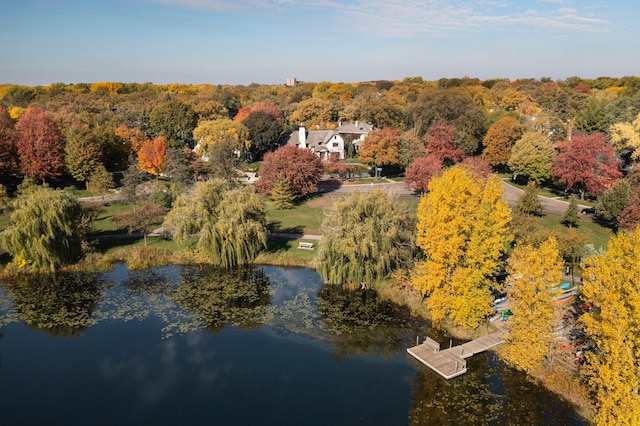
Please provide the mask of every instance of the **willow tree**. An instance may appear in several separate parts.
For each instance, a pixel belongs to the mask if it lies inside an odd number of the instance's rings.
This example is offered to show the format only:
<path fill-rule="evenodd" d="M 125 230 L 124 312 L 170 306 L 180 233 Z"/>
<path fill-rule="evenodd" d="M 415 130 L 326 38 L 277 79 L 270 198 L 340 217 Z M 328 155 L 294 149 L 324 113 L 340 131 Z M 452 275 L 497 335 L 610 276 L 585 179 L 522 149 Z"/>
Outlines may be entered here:
<path fill-rule="evenodd" d="M 172 209 L 165 218 L 164 226 L 171 232 L 178 243 L 184 243 L 194 236 L 196 250 L 202 254 L 215 266 L 226 268 L 249 263 L 256 257 L 261 248 L 266 247 L 267 230 L 264 206 L 251 187 L 230 190 L 228 182 L 218 179 L 197 183 L 191 192 L 182 195 L 175 201 Z"/>
<path fill-rule="evenodd" d="M 492 274 L 499 266 L 501 257 L 512 239 L 510 231 L 511 211 L 502 197 L 501 181 L 494 175 L 484 179 L 470 170 L 460 166 L 454 166 L 441 176 L 433 178 L 429 185 L 429 192 L 421 201 L 418 208 L 417 244 L 427 258 L 417 265 L 412 284 L 425 298 L 433 320 L 437 321 L 450 317 L 455 324 L 470 328 L 476 327 L 491 310 L 491 296 L 489 290 L 492 284 Z"/>
<path fill-rule="evenodd" d="M 321 226 L 323 237 L 320 243 L 318 254 L 318 271 L 325 281 L 334 284 L 358 285 L 363 282 L 370 285 L 389 275 L 396 268 L 407 267 L 411 261 L 413 241 L 412 220 L 394 195 L 385 193 L 381 190 L 375 190 L 367 194 L 357 192 L 347 197 L 339 199 L 328 212 Z"/>
<path fill-rule="evenodd" d="M 586 262 L 582 290 L 585 299 L 593 302 L 595 309 L 581 317 L 588 338 L 592 340 L 599 351 L 587 353 L 587 361 L 585 369 L 595 393 L 598 412 L 594 419 L 596 425 L 636 425 L 640 416 L 640 348 L 640 291 L 638 285 L 640 278 L 640 227 L 629 233 L 621 233 L 611 238 L 605 253 L 588 258 Z"/>
<path fill-rule="evenodd" d="M 508 271 L 510 275 L 511 285 L 508 290 L 507 295 L 513 315 L 508 324 L 509 328 L 505 336 L 506 345 L 501 349 L 505 359 L 517 367 L 529 373 L 537 371 L 543 364 L 553 337 L 553 326 L 555 318 L 555 312 L 553 302 L 556 295 L 549 289 L 559 283 L 562 277 L 562 262 L 558 248 L 558 244 L 554 238 L 550 238 L 537 247 L 529 245 L 518 246 L 510 257 Z"/>
<path fill-rule="evenodd" d="M 13 260 L 19 267 L 32 266 L 38 269 L 46 269 L 54 271 L 61 266 L 77 261 L 81 254 L 81 237 L 78 231 L 78 225 L 82 215 L 82 210 L 79 204 L 70 194 L 43 186 L 30 186 L 28 190 L 22 191 L 11 204 L 12 211 L 8 228 L 0 236 L 0 241 L 3 247 L 13 256 Z"/>

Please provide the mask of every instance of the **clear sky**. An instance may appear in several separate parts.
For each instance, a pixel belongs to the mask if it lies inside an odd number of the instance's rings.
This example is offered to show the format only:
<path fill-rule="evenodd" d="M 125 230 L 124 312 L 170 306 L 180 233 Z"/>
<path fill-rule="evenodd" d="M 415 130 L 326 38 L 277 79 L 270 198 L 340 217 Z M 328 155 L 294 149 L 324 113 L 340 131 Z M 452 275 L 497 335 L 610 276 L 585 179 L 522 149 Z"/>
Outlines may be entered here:
<path fill-rule="evenodd" d="M 288 76 L 304 81 L 357 82 L 375 80 L 394 80 L 418 76 L 428 80 L 468 76 L 481 78 L 565 78 L 573 75 L 587 78 L 640 75 L 640 0 L 233 0 L 0 0 L 0 83 L 45 85 L 56 82 L 70 83 L 108 81 L 125 82 L 239 84 L 283 84 Z"/>

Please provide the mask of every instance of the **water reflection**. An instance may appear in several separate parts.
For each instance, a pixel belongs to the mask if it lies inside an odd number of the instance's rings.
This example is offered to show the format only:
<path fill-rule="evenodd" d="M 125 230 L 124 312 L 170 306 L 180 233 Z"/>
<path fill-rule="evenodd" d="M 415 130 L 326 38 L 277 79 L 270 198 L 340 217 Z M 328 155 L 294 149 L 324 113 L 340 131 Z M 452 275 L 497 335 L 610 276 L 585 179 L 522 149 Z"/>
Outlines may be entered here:
<path fill-rule="evenodd" d="M 232 270 L 225 270 L 208 267 L 184 268 L 181 272 L 181 283 L 178 289 L 171 295 L 176 304 L 187 309 L 206 325 L 209 331 L 217 333 L 226 325 L 230 324 L 245 330 L 252 330 L 263 325 L 271 298 L 269 292 L 269 279 L 260 268 L 250 267 L 243 267 Z"/>
<path fill-rule="evenodd" d="M 334 336 L 334 353 L 338 359 L 352 355 L 374 353 L 386 358 L 396 355 L 398 351 L 407 347 L 409 337 L 424 332 L 427 325 L 426 321 L 414 318 L 410 314 L 408 308 L 381 299 L 375 291 L 369 290 L 348 290 L 334 285 L 324 285 L 318 294 L 317 309 L 323 319 L 323 324 Z"/>
<path fill-rule="evenodd" d="M 0 376 L 0 410 L 18 420 L 22 414 L 19 403 L 50 400 L 32 387 L 59 387 L 54 405 L 74 420 L 79 406 L 127 413 L 128 424 L 180 422 L 175 413 L 192 412 L 191 424 L 202 424 L 215 417 L 222 424 L 238 423 L 240 417 L 248 424 L 280 420 L 283 412 L 289 413 L 289 424 L 326 424 L 334 421 L 357 424 L 468 425 L 485 424 L 583 424 L 570 407 L 544 389 L 528 382 L 526 376 L 504 366 L 492 353 L 471 357 L 466 374 L 448 382 L 406 355 L 405 348 L 415 343 L 415 336 L 428 334 L 444 344 L 449 338 L 428 327 L 428 322 L 411 316 L 407 308 L 383 300 L 372 290 L 345 290 L 335 286 L 325 286 L 313 270 L 269 267 L 248 267 L 230 271 L 201 266 L 169 267 L 132 272 L 121 266 L 111 273 L 102 275 L 72 274 L 36 277 L 3 283 L 0 295 L 0 355 L 4 361 Z M 49 339 L 14 323 L 22 322 L 30 328 L 55 336 L 80 336 L 72 340 Z M 89 386 L 83 389 L 73 378 L 86 376 Z M 259 329 L 259 333 L 242 332 Z"/>
<path fill-rule="evenodd" d="M 37 330 L 42 331 L 54 336 L 69 337 L 81 335 L 87 328 L 93 324 L 92 313 L 102 296 L 102 290 L 105 283 L 101 276 L 96 274 L 72 273 L 62 274 L 26 276 L 22 276 L 4 283 L 4 287 L 13 299 L 13 313 L 28 326 Z"/>

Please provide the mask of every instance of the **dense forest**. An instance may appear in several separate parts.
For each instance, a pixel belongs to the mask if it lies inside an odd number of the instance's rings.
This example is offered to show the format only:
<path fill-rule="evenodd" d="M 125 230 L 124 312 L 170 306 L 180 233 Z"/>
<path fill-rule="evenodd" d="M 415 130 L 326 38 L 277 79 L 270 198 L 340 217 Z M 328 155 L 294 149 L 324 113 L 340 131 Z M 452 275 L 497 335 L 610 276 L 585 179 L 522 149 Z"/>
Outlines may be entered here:
<path fill-rule="evenodd" d="M 475 329 L 493 309 L 491 290 L 496 290 L 496 270 L 506 272 L 512 285 L 507 291 L 514 315 L 503 354 L 510 363 L 540 378 L 554 389 L 575 386 L 597 402 L 596 424 L 636 424 L 638 408 L 638 244 L 640 240 L 640 174 L 634 166 L 640 158 L 640 77 L 582 79 L 575 76 L 562 81 L 457 78 L 427 81 L 417 76 L 399 81 L 233 86 L 131 83 L 54 84 L 42 87 L 0 85 L 0 187 L 3 205 L 12 194 L 10 226 L 1 235 L 1 242 L 19 268 L 29 264 L 52 270 L 79 260 L 86 247 L 80 246 L 90 221 L 69 191 L 52 191 L 49 187 L 74 186 L 101 195 L 118 184 L 123 201 L 133 204 L 133 211 L 112 217 L 123 229 L 147 232 L 160 221 L 178 242 L 198 234 L 195 246 L 214 265 L 228 268 L 251 262 L 266 245 L 268 232 L 264 205 L 255 192 L 269 196 L 279 208 L 290 208 L 295 199 L 313 194 L 323 173 L 348 174 L 363 164 L 375 172 L 403 174 L 409 187 L 426 192 L 413 219 L 392 197 L 380 191 L 346 197 L 333 205 L 333 215 L 322 224 L 322 238 L 316 259 L 319 272 L 328 283 L 371 283 L 389 278 L 418 290 L 434 321 L 449 319 L 456 326 Z M 556 359 L 566 345 L 558 343 L 553 332 L 560 319 L 550 287 L 562 280 L 562 267 L 582 262 L 582 292 L 588 311 L 579 322 L 590 344 L 582 377 L 560 375 Z M 344 160 L 322 161 L 310 151 L 283 144 L 302 125 L 311 130 L 335 130 L 345 123 L 367 123 L 372 130 L 361 143 L 345 138 Z M 578 225 L 576 197 L 594 202 L 599 223 L 621 231 L 610 242 L 607 250 L 584 257 L 586 242 L 572 229 Z M 571 198 L 563 222 L 569 228 L 558 236 L 531 228 L 529 217 L 540 210 L 536 187 L 543 185 Z M 513 214 L 503 199 L 501 182 L 491 171 L 508 174 L 528 185 Z M 236 185 L 242 163 L 261 161 L 256 188 Z M 139 193 L 140 183 L 154 176 L 170 182 L 165 191 Z"/>
<path fill-rule="evenodd" d="M 361 159 L 371 164 L 409 168 L 416 158 L 435 153 L 446 163 L 456 162 L 467 156 L 481 156 L 499 171 L 512 171 L 536 181 L 554 181 L 584 195 L 601 193 L 622 175 L 616 172 L 631 169 L 632 162 L 639 157 L 640 124 L 640 77 L 584 79 L 575 76 L 559 82 L 547 78 L 523 80 L 458 78 L 429 81 L 417 77 L 396 81 L 380 81 L 351 84 L 330 82 L 269 85 L 230 86 L 133 83 L 54 84 L 41 87 L 0 85 L 0 181 L 6 185 L 25 176 L 38 180 L 48 180 L 65 176 L 83 183 L 100 171 L 124 171 L 133 153 L 144 170 L 156 175 L 163 167 L 158 157 L 158 144 L 167 146 L 161 159 L 175 155 L 175 148 L 198 146 L 198 153 L 211 155 L 217 142 L 231 139 L 235 150 L 252 153 L 252 158 L 258 159 L 284 142 L 286 135 L 304 123 L 308 129 L 333 129 L 341 122 L 367 122 L 383 133 L 378 139 L 392 139 L 391 145 Z M 591 173 L 578 174 L 571 162 L 583 162 L 585 156 L 592 156 Z M 36 149 L 30 141 L 41 133 L 40 148 Z M 582 144 L 577 148 L 562 142 L 577 139 Z"/>

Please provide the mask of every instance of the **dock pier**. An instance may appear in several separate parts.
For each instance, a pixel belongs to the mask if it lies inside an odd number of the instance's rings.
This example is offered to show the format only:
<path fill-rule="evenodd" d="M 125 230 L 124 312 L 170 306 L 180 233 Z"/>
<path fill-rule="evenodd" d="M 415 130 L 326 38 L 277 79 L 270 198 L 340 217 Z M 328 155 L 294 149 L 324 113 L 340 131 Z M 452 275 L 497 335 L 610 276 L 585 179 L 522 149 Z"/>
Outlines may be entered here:
<path fill-rule="evenodd" d="M 446 379 L 450 379 L 464 374 L 467 370 L 466 363 L 466 359 L 476 354 L 487 350 L 504 342 L 503 337 L 504 331 L 500 330 L 493 333 L 465 343 L 445 349 L 440 350 L 440 345 L 432 339 L 427 337 L 423 343 L 407 349 L 408 353 Z"/>

